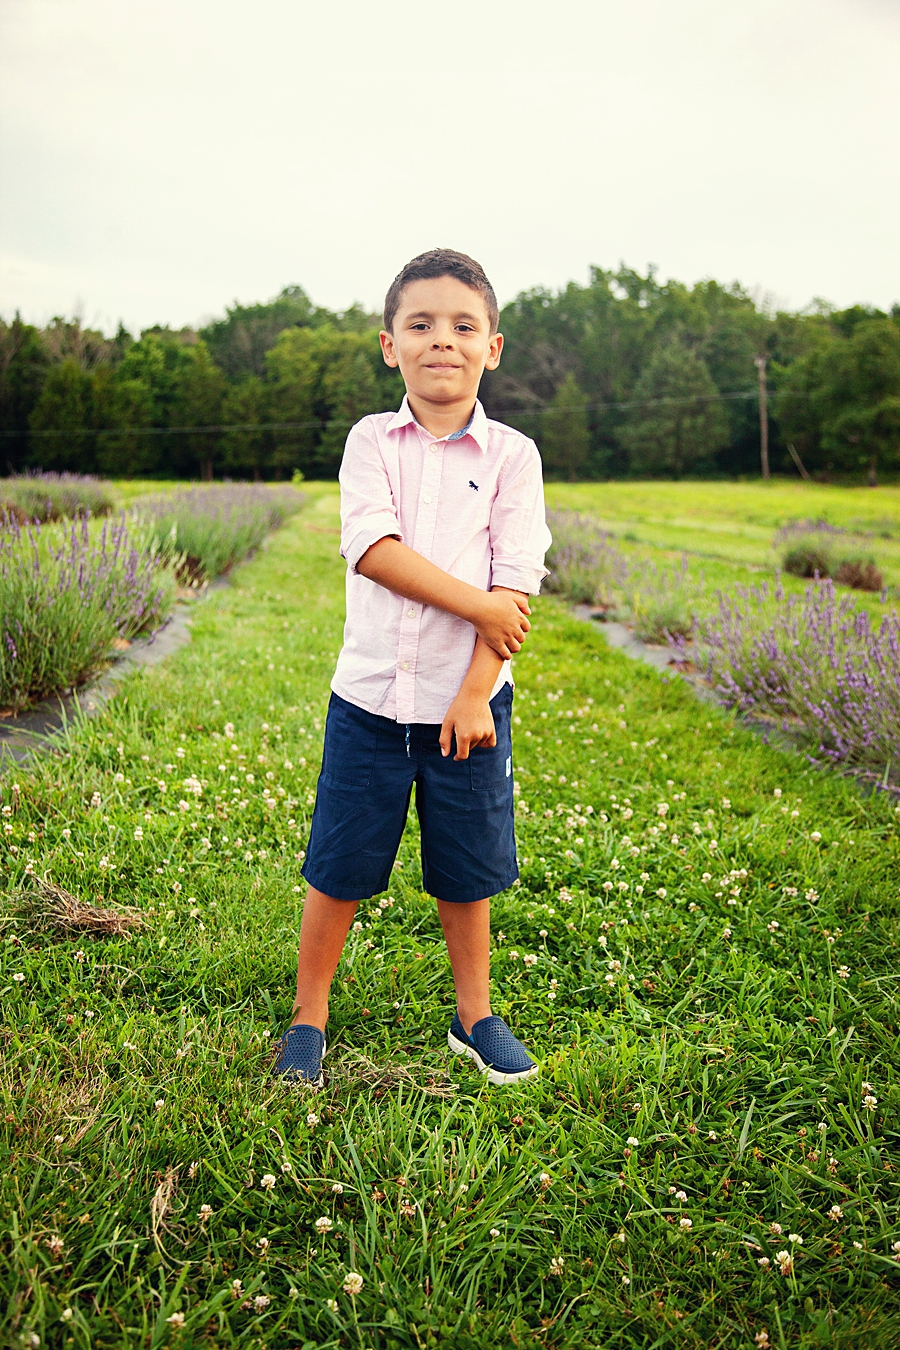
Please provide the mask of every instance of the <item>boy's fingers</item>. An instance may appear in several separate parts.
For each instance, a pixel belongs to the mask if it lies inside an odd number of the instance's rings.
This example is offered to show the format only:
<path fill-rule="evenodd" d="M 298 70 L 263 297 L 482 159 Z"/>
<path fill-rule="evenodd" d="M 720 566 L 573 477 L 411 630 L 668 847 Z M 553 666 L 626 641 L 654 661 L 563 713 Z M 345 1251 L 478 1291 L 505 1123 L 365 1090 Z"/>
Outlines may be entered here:
<path fill-rule="evenodd" d="M 451 747 L 453 732 L 453 725 L 449 717 L 445 717 L 441 727 L 439 742 L 441 749 L 442 756 L 447 757 L 450 751 Z"/>
<path fill-rule="evenodd" d="M 460 761 L 465 760 L 469 757 L 470 737 L 465 732 L 461 735 L 457 733 L 456 741 L 457 747 L 457 752 L 454 757 L 455 761 Z"/>

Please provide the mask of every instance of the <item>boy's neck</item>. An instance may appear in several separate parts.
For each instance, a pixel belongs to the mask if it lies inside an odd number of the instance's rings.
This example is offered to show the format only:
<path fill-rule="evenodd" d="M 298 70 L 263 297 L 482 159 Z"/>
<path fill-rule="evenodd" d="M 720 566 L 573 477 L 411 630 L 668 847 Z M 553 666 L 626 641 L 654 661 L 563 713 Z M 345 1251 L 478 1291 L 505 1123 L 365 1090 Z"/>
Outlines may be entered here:
<path fill-rule="evenodd" d="M 431 403 L 417 395 L 411 396 L 407 391 L 407 401 L 418 424 L 426 431 L 438 440 L 451 435 L 467 426 L 474 412 L 475 400 L 470 397 L 447 403 Z"/>

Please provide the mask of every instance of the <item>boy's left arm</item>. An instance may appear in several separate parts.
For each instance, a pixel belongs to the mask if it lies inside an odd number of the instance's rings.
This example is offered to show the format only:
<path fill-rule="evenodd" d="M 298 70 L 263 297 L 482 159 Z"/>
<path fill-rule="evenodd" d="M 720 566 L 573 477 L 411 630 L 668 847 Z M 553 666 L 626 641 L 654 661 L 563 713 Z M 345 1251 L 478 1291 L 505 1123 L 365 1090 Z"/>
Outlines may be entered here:
<path fill-rule="evenodd" d="M 492 506 L 490 523 L 492 591 L 505 590 L 527 603 L 528 594 L 538 594 L 542 577 L 547 575 L 544 556 L 552 541 L 545 520 L 540 456 L 534 443 L 522 437 L 518 450 L 511 455 Z M 469 669 L 441 727 L 440 741 L 443 757 L 450 755 L 454 734 L 456 739 L 455 761 L 467 759 L 472 748 L 479 746 L 495 747 L 496 738 L 489 700 L 504 660 L 478 635 Z"/>
<path fill-rule="evenodd" d="M 490 698 L 499 673 L 504 663 L 502 658 L 478 635 L 469 668 L 458 693 L 447 712 L 441 726 L 440 743 L 443 757 L 450 755 L 454 735 L 456 740 L 455 761 L 466 760 L 471 749 L 479 746 L 492 747 L 496 745 L 496 736 L 490 705 Z M 496 587 L 491 589 L 508 589 Z"/>

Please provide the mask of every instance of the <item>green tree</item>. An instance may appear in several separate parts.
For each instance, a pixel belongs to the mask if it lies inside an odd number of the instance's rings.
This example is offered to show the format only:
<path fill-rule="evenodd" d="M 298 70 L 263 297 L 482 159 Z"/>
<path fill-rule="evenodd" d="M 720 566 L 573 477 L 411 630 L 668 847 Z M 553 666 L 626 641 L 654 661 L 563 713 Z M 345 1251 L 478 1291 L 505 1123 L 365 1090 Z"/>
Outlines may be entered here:
<path fill-rule="evenodd" d="M 284 330 L 265 358 L 271 422 L 291 424 L 283 430 L 273 430 L 268 466 L 276 477 L 289 477 L 295 467 L 305 472 L 319 438 L 315 401 L 320 379 L 319 354 L 315 335 L 310 329 L 297 327 Z"/>
<path fill-rule="evenodd" d="M 833 470 L 865 473 L 873 485 L 881 468 L 900 465 L 900 329 L 892 318 L 878 317 L 858 306 L 837 315 L 838 322 L 819 334 L 818 345 L 780 372 L 780 387 L 776 405 L 778 419 L 785 437 L 795 445 L 807 467 L 827 474 Z"/>
<path fill-rule="evenodd" d="M 875 485 L 879 468 L 900 465 L 900 328 L 889 318 L 873 318 L 855 325 L 848 339 L 834 343 L 825 354 L 821 366 L 822 381 L 816 400 L 821 419 L 823 448 L 838 468 L 866 471 L 870 485 Z"/>
<path fill-rule="evenodd" d="M 43 469 L 89 471 L 94 467 L 95 441 L 92 432 L 93 418 L 92 377 L 75 358 L 70 356 L 48 370 L 42 390 L 29 419 L 37 459 Z"/>
<path fill-rule="evenodd" d="M 223 374 L 213 362 L 203 339 L 185 349 L 189 359 L 181 363 L 177 372 L 176 385 L 169 414 L 172 426 L 193 427 L 219 427 L 221 420 L 225 383 Z M 192 466 L 198 464 L 202 481 L 212 481 L 215 451 L 222 434 L 218 432 L 185 432 L 179 440 Z"/>
<path fill-rule="evenodd" d="M 24 323 L 17 315 L 11 323 L 0 322 L 0 449 L 0 470 L 15 471 L 34 461 L 28 438 L 30 417 L 40 396 L 49 366 L 49 358 L 39 329 Z"/>
<path fill-rule="evenodd" d="M 248 375 L 237 384 L 227 387 L 222 406 L 222 422 L 227 427 L 218 446 L 223 473 L 260 480 L 263 476 L 266 460 L 267 433 L 260 426 L 268 420 L 267 401 L 268 389 L 257 375 Z"/>
<path fill-rule="evenodd" d="M 555 392 L 548 408 L 543 412 L 538 442 L 545 471 L 552 476 L 575 481 L 584 471 L 590 451 L 590 439 L 585 398 L 573 374 L 569 372 Z"/>
<path fill-rule="evenodd" d="M 291 286 L 283 289 L 272 302 L 247 306 L 235 305 L 226 311 L 226 317 L 207 325 L 201 332 L 213 358 L 229 380 L 237 382 L 250 373 L 262 378 L 266 368 L 266 356 L 284 330 L 294 327 L 311 327 L 333 316 L 315 308 L 304 290 L 298 286 Z"/>
<path fill-rule="evenodd" d="M 632 406 L 628 410 L 619 436 L 630 455 L 632 471 L 642 474 L 680 477 L 701 465 L 708 465 L 715 453 L 727 442 L 728 428 L 720 397 L 706 364 L 682 343 L 673 342 L 656 350 L 635 386 Z"/>
<path fill-rule="evenodd" d="M 377 383 L 369 356 L 356 345 L 356 351 L 350 344 L 324 368 L 321 387 L 323 399 L 327 406 L 328 419 L 315 453 L 315 461 L 312 468 L 317 477 L 334 478 L 339 470 L 347 435 L 351 427 L 363 417 L 380 409 Z"/>
<path fill-rule="evenodd" d="M 167 466 L 165 438 L 150 431 L 154 426 L 155 406 L 152 389 L 146 381 L 135 376 L 130 377 L 108 366 L 101 366 L 94 372 L 92 380 L 92 401 L 97 438 L 96 462 L 100 473 L 116 477 L 142 477 L 155 475 Z"/>

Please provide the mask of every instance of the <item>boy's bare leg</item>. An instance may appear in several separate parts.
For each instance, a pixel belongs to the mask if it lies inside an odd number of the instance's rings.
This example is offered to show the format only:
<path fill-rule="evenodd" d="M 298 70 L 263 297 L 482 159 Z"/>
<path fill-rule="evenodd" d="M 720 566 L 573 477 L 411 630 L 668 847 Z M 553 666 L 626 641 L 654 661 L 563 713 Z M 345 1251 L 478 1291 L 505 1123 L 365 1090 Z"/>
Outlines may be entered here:
<path fill-rule="evenodd" d="M 352 922 L 357 909 L 357 902 L 338 900 L 309 886 L 302 917 L 298 959 L 296 994 L 291 1023 L 315 1026 L 324 1032 L 327 1020 L 329 990 Z"/>
<path fill-rule="evenodd" d="M 437 900 L 437 906 L 452 967 L 457 997 L 457 1010 L 464 1029 L 470 1035 L 473 1023 L 491 1015 L 489 991 L 490 959 L 490 900 L 487 898 L 473 903 L 456 903 Z"/>

